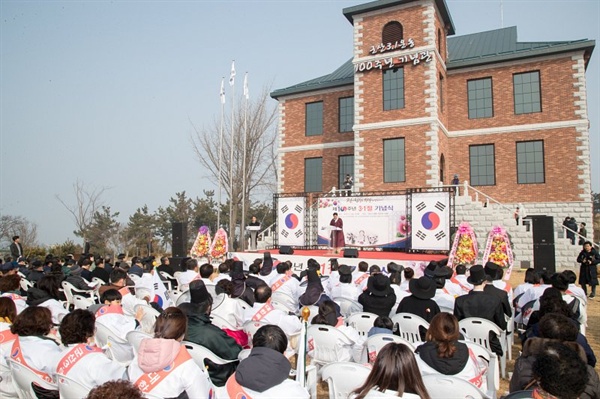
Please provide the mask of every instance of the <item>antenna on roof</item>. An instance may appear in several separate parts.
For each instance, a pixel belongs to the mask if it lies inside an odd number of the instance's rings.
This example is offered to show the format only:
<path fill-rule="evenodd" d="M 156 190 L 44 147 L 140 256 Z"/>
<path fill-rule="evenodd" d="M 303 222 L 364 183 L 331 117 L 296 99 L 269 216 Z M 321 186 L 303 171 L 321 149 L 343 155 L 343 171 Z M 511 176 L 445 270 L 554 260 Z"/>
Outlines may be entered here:
<path fill-rule="evenodd" d="M 503 0 L 500 0 L 500 14 L 501 24 L 501 28 L 505 27 L 504 26 L 503 17 Z"/>

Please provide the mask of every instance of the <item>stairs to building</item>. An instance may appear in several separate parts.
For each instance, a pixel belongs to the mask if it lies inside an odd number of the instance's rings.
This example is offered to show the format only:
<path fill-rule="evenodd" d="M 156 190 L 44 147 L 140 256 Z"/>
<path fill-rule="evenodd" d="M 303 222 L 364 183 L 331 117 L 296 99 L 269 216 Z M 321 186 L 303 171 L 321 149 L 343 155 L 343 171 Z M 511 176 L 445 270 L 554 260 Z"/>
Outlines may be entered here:
<path fill-rule="evenodd" d="M 468 222 L 473 228 L 477 236 L 480 255 L 480 260 L 484 252 L 488 234 L 494 226 L 500 225 L 506 229 L 510 235 L 513 244 L 514 264 L 514 269 L 530 267 L 534 267 L 533 246 L 533 230 L 526 225 L 531 221 L 525 220 L 525 224 L 516 225 L 513 213 L 518 204 L 501 204 L 493 202 L 487 202 L 485 196 L 480 196 L 472 190 L 465 190 L 461 188 L 461 194 L 455 197 L 455 221 L 457 226 L 462 222 Z M 579 267 L 576 259 L 581 249 L 580 245 L 573 245 L 565 237 L 559 223 L 554 219 L 554 229 L 556 270 Z"/>

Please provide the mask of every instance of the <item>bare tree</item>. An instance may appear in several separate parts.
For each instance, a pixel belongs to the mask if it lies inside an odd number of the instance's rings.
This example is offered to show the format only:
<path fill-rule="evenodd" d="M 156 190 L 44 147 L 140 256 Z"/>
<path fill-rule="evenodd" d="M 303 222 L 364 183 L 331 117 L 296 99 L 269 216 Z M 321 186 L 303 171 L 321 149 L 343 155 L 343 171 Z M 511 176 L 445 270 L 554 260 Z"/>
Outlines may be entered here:
<path fill-rule="evenodd" d="M 77 236 L 83 238 L 84 246 L 88 239 L 87 235 L 88 229 L 92 222 L 94 214 L 99 211 L 103 204 L 102 197 L 103 194 L 109 187 L 91 188 L 86 187 L 85 183 L 77 179 L 73 186 L 76 201 L 75 205 L 68 205 L 57 193 L 54 197 L 64 206 L 71 215 L 77 229 L 72 232 Z"/>
<path fill-rule="evenodd" d="M 0 218 L 0 242 L 5 242 L 10 243 L 13 236 L 19 236 L 25 249 L 28 247 L 34 247 L 38 245 L 37 238 L 37 225 L 34 223 L 21 216 L 2 215 Z"/>
<path fill-rule="evenodd" d="M 229 234 L 232 238 L 237 224 L 238 212 L 241 207 L 242 198 L 246 198 L 246 208 L 249 209 L 252 194 L 261 191 L 274 192 L 276 187 L 276 157 L 275 152 L 277 111 L 275 106 L 269 106 L 269 88 L 265 87 L 256 100 L 246 100 L 242 98 L 236 102 L 236 113 L 234 122 L 226 114 L 224 120 L 222 150 L 219 155 L 220 139 L 220 120 L 216 120 L 209 128 L 199 130 L 194 126 L 195 132 L 192 137 L 193 147 L 200 163 L 205 169 L 214 182 L 218 185 L 220 154 L 222 163 L 221 174 L 222 186 L 232 208 L 232 216 L 229 222 Z M 230 153 L 233 144 L 233 179 L 230 178 Z M 244 142 L 244 135 L 247 130 L 247 136 Z M 243 170 L 244 158 L 245 156 L 245 170 Z M 233 142 L 231 135 L 233 125 Z M 243 191 L 245 185 L 245 196 Z"/>

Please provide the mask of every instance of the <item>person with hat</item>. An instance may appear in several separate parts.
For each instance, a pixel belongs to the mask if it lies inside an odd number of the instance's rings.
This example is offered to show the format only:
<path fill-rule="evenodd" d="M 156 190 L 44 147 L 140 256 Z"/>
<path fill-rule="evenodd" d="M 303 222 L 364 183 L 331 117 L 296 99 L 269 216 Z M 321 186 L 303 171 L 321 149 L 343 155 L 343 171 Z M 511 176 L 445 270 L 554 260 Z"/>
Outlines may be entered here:
<path fill-rule="evenodd" d="M 356 301 L 359 296 L 363 292 L 353 283 L 352 268 L 347 265 L 341 265 L 338 270 L 339 275 L 338 282 L 332 285 L 330 289 L 331 296 L 334 300 L 337 298 L 344 298 Z"/>
<path fill-rule="evenodd" d="M 390 284 L 390 279 L 382 273 L 377 273 L 369 277 L 367 284 L 367 288 L 358 298 L 358 302 L 363 305 L 363 311 L 373 313 L 379 316 L 389 316 L 390 313 L 396 301 L 396 296 Z"/>
<path fill-rule="evenodd" d="M 484 292 L 487 277 L 483 265 L 475 265 L 470 268 L 469 284 L 473 284 L 474 288 L 467 294 L 455 299 L 454 314 L 459 321 L 466 318 L 473 317 L 477 317 L 486 319 L 494 323 L 501 329 L 506 330 L 507 326 L 501 299 L 494 295 Z M 502 347 L 498 338 L 494 333 L 490 332 L 490 346 L 493 352 L 500 357 L 503 353 Z"/>
<path fill-rule="evenodd" d="M 272 285 L 277 276 L 277 272 L 274 268 L 274 262 L 270 252 L 265 252 L 263 255 L 263 261 L 259 273 L 258 277 L 262 279 L 268 286 Z"/>
<path fill-rule="evenodd" d="M 75 264 L 70 267 L 70 273 L 65 279 L 65 281 L 73 285 L 76 290 L 87 291 L 91 290 L 95 287 L 88 284 L 81 275 L 83 269 L 77 264 Z M 85 293 L 77 293 L 83 296 L 89 296 L 89 294 Z"/>
<path fill-rule="evenodd" d="M 448 276 L 448 272 L 445 267 L 438 265 L 435 269 L 433 273 L 433 279 L 435 283 L 436 287 L 436 292 L 433 299 L 440 307 L 447 309 L 454 309 L 455 296 L 447 289 L 446 285 L 449 280 L 447 280 Z"/>
<path fill-rule="evenodd" d="M 43 262 L 38 259 L 37 259 L 33 261 L 31 265 L 32 269 L 28 275 L 26 279 L 35 284 L 40 280 L 45 274 L 43 270 Z"/>
<path fill-rule="evenodd" d="M 18 265 L 14 262 L 10 261 L 12 262 L 7 262 L 0 265 L 0 270 L 1 276 L 6 276 L 14 274 L 17 274 L 18 269 Z"/>
<path fill-rule="evenodd" d="M 305 291 L 299 298 L 300 309 L 304 306 L 319 306 L 322 302 L 327 300 L 331 300 L 331 298 L 325 294 L 323 286 L 318 271 L 314 269 L 308 269 L 307 280 L 307 286 Z M 339 317 L 341 314 L 339 305 L 336 304 L 336 312 Z"/>
<path fill-rule="evenodd" d="M 423 276 L 417 279 L 410 279 L 409 288 L 411 295 L 403 299 L 400 303 L 395 313 L 408 313 L 416 315 L 424 319 L 429 323 L 440 311 L 438 304 L 432 299 L 435 295 L 436 289 L 435 281 L 425 276 Z M 421 338 L 424 341 L 426 330 L 425 328 L 420 328 Z"/>
<path fill-rule="evenodd" d="M 484 292 L 497 296 L 501 300 L 504 313 L 510 318 L 512 315 L 512 309 L 511 305 L 513 297 L 513 292 L 512 288 L 508 282 L 502 281 L 503 271 L 500 266 L 492 262 L 487 262 L 484 267 L 484 271 L 491 281 L 486 281 Z"/>
<path fill-rule="evenodd" d="M 245 302 L 251 306 L 253 306 L 254 302 L 254 291 L 247 282 L 247 279 L 244 272 L 243 267 L 243 261 L 233 261 L 230 274 L 231 276 L 231 281 L 233 284 L 233 291 L 231 295 L 232 298 L 237 298 L 241 299 Z"/>
<path fill-rule="evenodd" d="M 242 348 L 236 341 L 222 330 L 211 323 L 210 315 L 212 310 L 213 299 L 202 280 L 194 280 L 189 283 L 190 303 L 183 303 L 178 306 L 187 316 L 188 326 L 184 340 L 200 345 L 210 350 L 216 355 L 226 360 L 236 360 Z M 208 372 L 214 385 L 219 386 L 223 386 L 229 377 L 235 370 L 239 363 L 236 361 L 222 365 L 215 364 L 207 360 Z"/>

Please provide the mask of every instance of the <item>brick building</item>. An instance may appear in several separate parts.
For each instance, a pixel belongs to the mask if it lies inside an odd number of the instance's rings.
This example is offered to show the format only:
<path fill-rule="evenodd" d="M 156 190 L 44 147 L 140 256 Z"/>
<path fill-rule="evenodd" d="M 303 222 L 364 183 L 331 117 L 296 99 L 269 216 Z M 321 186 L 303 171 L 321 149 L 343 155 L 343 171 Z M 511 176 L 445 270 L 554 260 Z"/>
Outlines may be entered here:
<path fill-rule="evenodd" d="M 518 42 L 516 27 L 512 27 L 456 37 L 449 10 L 444 0 L 380 0 L 344 9 L 343 13 L 353 26 L 353 57 L 330 74 L 272 92 L 271 96 L 279 101 L 279 174 L 278 189 L 279 193 L 326 192 L 341 185 L 345 174 L 353 175 L 355 191 L 385 191 L 450 184 L 454 174 L 485 194 L 509 206 L 522 203 L 529 214 L 553 215 L 558 222 L 568 215 L 592 225 L 589 126 L 587 114 L 585 71 L 595 45 L 593 40 L 550 42 Z"/>

